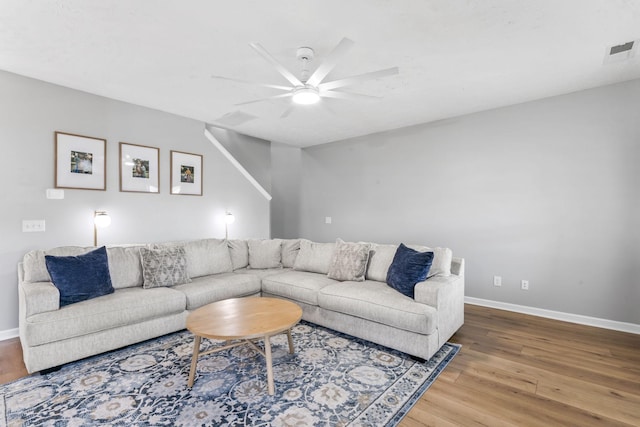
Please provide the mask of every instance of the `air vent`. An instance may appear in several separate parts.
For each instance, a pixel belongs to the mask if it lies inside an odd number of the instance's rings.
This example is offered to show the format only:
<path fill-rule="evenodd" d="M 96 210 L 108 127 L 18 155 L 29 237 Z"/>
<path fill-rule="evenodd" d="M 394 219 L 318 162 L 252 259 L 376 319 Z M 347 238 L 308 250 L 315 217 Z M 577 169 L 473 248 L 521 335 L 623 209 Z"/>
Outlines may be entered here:
<path fill-rule="evenodd" d="M 624 44 L 611 47 L 610 50 L 610 55 L 614 55 L 619 54 L 623 52 L 629 51 L 633 48 L 634 44 L 634 41 L 631 41 Z"/>
<path fill-rule="evenodd" d="M 628 60 L 634 57 L 638 50 L 638 46 L 640 43 L 640 39 L 630 41 L 609 47 L 606 50 L 604 59 L 603 64 L 617 63 Z"/>

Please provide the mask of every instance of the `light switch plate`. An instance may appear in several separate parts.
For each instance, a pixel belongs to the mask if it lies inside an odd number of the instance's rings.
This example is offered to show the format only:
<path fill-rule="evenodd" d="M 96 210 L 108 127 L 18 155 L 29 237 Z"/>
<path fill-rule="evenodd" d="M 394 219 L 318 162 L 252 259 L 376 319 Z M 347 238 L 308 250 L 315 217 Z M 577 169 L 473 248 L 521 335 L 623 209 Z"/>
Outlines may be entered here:
<path fill-rule="evenodd" d="M 47 189 L 46 192 L 46 198 L 49 199 L 64 199 L 64 190 L 60 189 Z"/>
<path fill-rule="evenodd" d="M 23 220 L 22 223 L 22 231 L 25 232 L 44 232 L 45 230 L 45 220 Z"/>

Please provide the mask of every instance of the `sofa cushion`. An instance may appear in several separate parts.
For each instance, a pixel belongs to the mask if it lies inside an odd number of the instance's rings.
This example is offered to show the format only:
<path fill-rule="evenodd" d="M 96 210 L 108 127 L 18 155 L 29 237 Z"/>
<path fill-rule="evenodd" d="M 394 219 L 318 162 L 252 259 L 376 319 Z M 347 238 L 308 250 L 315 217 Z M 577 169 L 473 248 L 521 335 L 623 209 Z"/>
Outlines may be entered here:
<path fill-rule="evenodd" d="M 107 253 L 112 284 L 115 290 L 124 288 L 142 286 L 143 282 L 142 265 L 140 255 L 140 245 L 136 246 L 129 246 L 107 247 Z"/>
<path fill-rule="evenodd" d="M 300 239 L 283 239 L 282 242 L 282 255 L 281 255 L 283 267 L 288 268 L 293 268 L 294 264 L 300 249 Z"/>
<path fill-rule="evenodd" d="M 233 270 L 247 267 L 249 263 L 248 246 L 248 242 L 245 240 L 228 240 L 227 242 L 232 262 Z"/>
<path fill-rule="evenodd" d="M 262 291 L 267 294 L 284 297 L 290 299 L 304 303 L 317 306 L 318 304 L 318 291 L 324 287 L 333 284 L 340 283 L 322 274 L 292 270 L 280 274 L 272 275 L 266 277 L 262 279 Z"/>
<path fill-rule="evenodd" d="M 317 243 L 304 239 L 302 239 L 300 243 L 300 250 L 293 266 L 294 270 L 327 274 L 335 246 L 335 243 Z"/>
<path fill-rule="evenodd" d="M 41 313 L 28 317 L 24 323 L 25 331 L 24 337 L 28 337 L 28 346 L 34 346 L 81 336 L 123 326 L 130 325 L 184 311 L 186 302 L 184 294 L 169 288 L 144 289 L 140 288 L 128 288 L 118 290 L 111 294 L 73 304 L 58 310 Z"/>
<path fill-rule="evenodd" d="M 321 308 L 354 316 L 408 331 L 423 334 L 430 334 L 435 331 L 437 324 L 437 312 L 435 308 L 424 304 L 417 303 L 412 299 L 401 294 L 388 286 L 384 282 L 372 281 L 367 280 L 363 282 L 344 282 L 323 287 L 318 293 L 318 303 Z"/>
<path fill-rule="evenodd" d="M 414 249 L 420 252 L 428 252 L 430 251 L 434 253 L 434 258 L 427 277 L 440 276 L 447 277 L 451 275 L 452 251 L 448 248 L 443 248 L 439 247 L 433 248 L 417 245 L 407 245 L 407 247 Z"/>
<path fill-rule="evenodd" d="M 173 289 L 180 291 L 186 296 L 186 306 L 187 310 L 193 310 L 210 303 L 224 299 L 254 295 L 260 293 L 260 280 L 257 276 L 248 274 L 225 273 L 217 275 L 207 276 L 194 279 L 189 283 L 176 286 Z"/>
<path fill-rule="evenodd" d="M 370 244 L 360 243 L 345 242 L 341 239 L 337 239 L 335 248 L 331 260 L 327 275 L 330 278 L 341 281 L 364 281 L 370 250 Z"/>
<path fill-rule="evenodd" d="M 190 278 L 194 278 L 214 274 L 231 272 L 233 268 L 229 249 L 226 241 L 221 239 L 200 239 L 185 242 L 183 246 L 185 251 L 187 264 L 187 273 Z"/>
<path fill-rule="evenodd" d="M 51 280 L 45 261 L 45 255 L 62 256 L 74 256 L 84 254 L 96 248 L 94 247 L 88 247 L 69 246 L 65 247 L 59 247 L 47 250 L 34 250 L 27 253 L 23 256 L 24 279 L 25 282 L 50 282 Z"/>
<path fill-rule="evenodd" d="M 434 256 L 433 252 L 419 252 L 413 249 L 407 247 L 401 243 L 397 250 L 392 263 L 389 268 L 386 281 L 388 285 L 405 295 L 412 298 L 414 297 L 414 288 L 417 283 L 426 280 Z"/>
<path fill-rule="evenodd" d="M 249 263 L 249 268 L 254 269 L 265 269 L 282 267 L 281 258 L 281 245 L 282 243 L 280 239 L 252 239 L 248 241 Z"/>
<path fill-rule="evenodd" d="M 365 277 L 368 280 L 374 280 L 382 282 L 386 282 L 387 274 L 396 252 L 398 246 L 390 244 L 377 244 L 373 243 L 371 246 L 369 263 Z"/>
<path fill-rule="evenodd" d="M 53 283 L 59 291 L 61 307 L 112 293 L 114 292 L 110 277 L 108 259 L 106 250 L 104 246 L 85 254 L 74 256 L 61 256 L 45 255 L 45 262 Z"/>
<path fill-rule="evenodd" d="M 191 281 L 187 273 L 187 268 L 186 253 L 184 247 L 180 246 L 167 246 L 156 249 L 146 248 L 140 248 L 143 272 L 143 287 L 146 289 L 158 287 L 169 287 L 180 284 L 187 283 Z"/>

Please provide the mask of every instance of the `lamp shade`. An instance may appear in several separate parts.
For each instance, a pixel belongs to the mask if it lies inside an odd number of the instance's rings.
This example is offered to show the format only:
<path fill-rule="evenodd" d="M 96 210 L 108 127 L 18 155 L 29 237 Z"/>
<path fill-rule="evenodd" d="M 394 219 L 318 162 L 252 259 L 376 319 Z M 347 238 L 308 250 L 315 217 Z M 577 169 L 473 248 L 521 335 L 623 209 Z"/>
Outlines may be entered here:
<path fill-rule="evenodd" d="M 111 219 L 107 212 L 101 211 L 96 211 L 94 215 L 94 222 L 95 226 L 101 228 L 108 227 L 111 223 Z"/>
<path fill-rule="evenodd" d="M 231 213 L 227 212 L 225 216 L 225 223 L 227 224 L 231 224 L 235 222 L 235 216 Z"/>

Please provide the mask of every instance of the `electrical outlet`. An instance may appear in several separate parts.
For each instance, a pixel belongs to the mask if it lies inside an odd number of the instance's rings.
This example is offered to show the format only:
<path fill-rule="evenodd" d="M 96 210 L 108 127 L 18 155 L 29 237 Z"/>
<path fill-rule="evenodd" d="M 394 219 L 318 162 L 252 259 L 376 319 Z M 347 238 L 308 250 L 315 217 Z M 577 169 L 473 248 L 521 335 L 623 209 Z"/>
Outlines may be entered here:
<path fill-rule="evenodd" d="M 494 276 L 493 281 L 493 285 L 497 287 L 500 287 L 502 284 L 502 280 L 501 276 Z"/>
<path fill-rule="evenodd" d="M 527 280 L 521 280 L 521 289 L 524 290 L 529 290 L 529 281 Z"/>
<path fill-rule="evenodd" d="M 325 218 L 325 224 L 332 224 L 332 217 L 328 216 L 326 217 Z"/>

